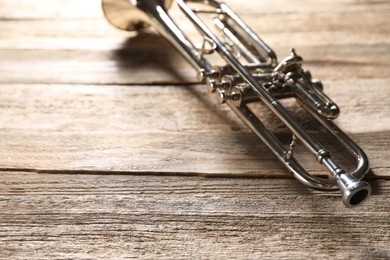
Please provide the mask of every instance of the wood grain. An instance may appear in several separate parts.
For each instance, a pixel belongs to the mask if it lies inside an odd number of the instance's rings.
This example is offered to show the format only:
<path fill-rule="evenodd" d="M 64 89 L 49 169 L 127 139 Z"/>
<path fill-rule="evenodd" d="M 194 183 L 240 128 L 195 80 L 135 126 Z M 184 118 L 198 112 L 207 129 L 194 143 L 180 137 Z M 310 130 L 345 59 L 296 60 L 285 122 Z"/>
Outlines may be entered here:
<path fill-rule="evenodd" d="M 134 84 L 192 82 L 196 81 L 194 69 L 161 37 L 153 34 L 134 37 L 134 34 L 122 32 L 111 27 L 105 20 L 99 6 L 98 1 L 85 1 L 81 4 L 77 1 L 55 1 L 47 5 L 51 8 L 39 8 L 44 2 L 31 3 L 31 1 L 15 6 L 13 1 L 5 1 L 4 10 L 15 8 L 18 12 L 4 13 L 4 18 L 0 25 L 0 56 L 5 65 L 0 71 L 0 83 L 29 83 Z M 357 1 L 353 3 L 347 2 L 330 4 L 324 1 L 313 5 L 306 2 L 298 3 L 292 8 L 288 1 L 280 1 L 276 4 L 271 1 L 263 1 L 255 12 L 250 3 L 240 4 L 231 1 L 237 13 L 244 15 L 248 23 L 276 52 L 281 57 L 288 55 L 290 48 L 294 47 L 305 59 L 308 67 L 316 77 L 326 80 L 330 79 L 335 80 L 349 78 L 388 78 L 390 72 L 387 54 L 390 50 L 389 34 L 390 30 L 387 25 L 390 18 L 389 6 L 384 2 L 363 5 Z M 173 8 L 173 14 L 182 28 L 193 38 L 195 30 L 186 23 L 179 11 Z M 72 8 L 79 10 L 71 12 Z M 334 10 L 327 12 L 328 8 Z"/>
<path fill-rule="evenodd" d="M 336 195 L 307 190 L 293 180 L 271 179 L 249 179 L 143 176 L 119 175 L 55 175 L 2 172 L 0 183 L 0 248 L 3 257 L 26 258 L 24 252 L 29 251 L 28 258 L 170 258 L 240 258 L 271 259 L 280 258 L 377 259 L 387 259 L 390 255 L 389 239 L 390 233 L 389 217 L 390 211 L 388 202 L 390 195 L 389 181 L 377 181 L 374 185 L 376 192 L 364 206 L 354 210 L 345 209 Z"/>
<path fill-rule="evenodd" d="M 373 194 L 364 206 L 351 210 L 344 207 L 337 192 L 320 192 L 307 189 L 292 178 L 269 151 L 226 106 L 220 104 L 197 82 L 193 68 L 163 39 L 155 33 L 141 34 L 123 32 L 111 27 L 104 19 L 99 0 L 18 0 L 0 0 L 0 259 L 89 259 L 94 258 L 205 259 L 390 259 L 390 184 L 390 109 L 390 5 L 388 1 L 350 0 L 286 1 L 225 1 L 283 58 L 293 46 L 305 61 L 305 67 L 324 82 L 326 93 L 338 103 L 342 112 L 336 123 L 363 147 L 370 160 L 371 171 L 367 178 L 373 187 Z M 339 146 L 331 141 L 297 106 L 287 101 L 286 105 L 319 140 L 329 145 L 337 160 L 346 161 Z M 290 143 L 290 135 L 284 126 L 262 107 L 257 107 L 258 114 L 285 144 Z M 190 38 L 196 37 L 196 33 L 175 6 L 169 11 Z M 308 170 L 317 175 L 323 175 L 323 169 L 308 155 L 299 155 L 300 159 Z M 297 146 L 298 155 L 303 152 L 302 146 Z M 347 161 L 344 166 L 349 169 L 353 165 Z"/>
<path fill-rule="evenodd" d="M 0 164 L 3 169 L 31 169 L 41 171 L 102 171 L 163 173 L 213 175 L 289 176 L 268 148 L 257 139 L 234 114 L 228 107 L 218 104 L 213 96 L 207 93 L 203 86 L 131 86 L 93 86 L 77 85 L 70 87 L 66 85 L 33 85 L 14 85 L 3 88 L 0 135 L 3 140 L 0 144 Z M 337 97 L 337 102 L 343 109 L 343 114 L 338 120 L 338 124 L 363 146 L 370 158 L 373 174 L 377 176 L 389 177 L 387 157 L 389 159 L 390 121 L 381 119 L 389 118 L 390 111 L 382 109 L 390 106 L 390 89 L 386 87 L 377 87 L 362 97 L 358 91 L 366 85 L 359 80 L 359 85 L 346 82 L 335 82 L 329 90 L 330 94 Z M 287 145 L 290 141 L 289 131 L 274 119 L 267 109 L 261 113 L 269 127 L 279 134 Z M 297 154 L 302 154 L 302 159 L 312 171 L 323 175 L 324 171 L 307 151 L 300 149 Z M 294 113 L 310 128 L 315 123 L 304 116 L 299 110 Z M 328 137 L 319 137 L 323 143 L 329 143 Z M 341 160 L 350 160 L 339 156 L 334 155 Z M 338 147 L 336 142 L 332 147 Z"/>

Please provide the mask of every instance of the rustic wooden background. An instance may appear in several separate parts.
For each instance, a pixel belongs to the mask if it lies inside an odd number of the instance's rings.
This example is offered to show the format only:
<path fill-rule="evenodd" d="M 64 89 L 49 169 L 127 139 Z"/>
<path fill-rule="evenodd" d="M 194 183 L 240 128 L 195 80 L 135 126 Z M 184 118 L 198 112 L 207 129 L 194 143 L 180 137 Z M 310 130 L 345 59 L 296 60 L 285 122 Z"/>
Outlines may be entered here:
<path fill-rule="evenodd" d="M 336 122 L 364 148 L 370 158 L 371 170 L 368 178 L 374 189 L 372 197 L 366 204 L 355 209 L 344 209 L 338 193 L 311 191 L 298 183 L 227 107 L 218 104 L 202 85 L 197 84 L 194 71 L 164 39 L 154 34 L 135 35 L 119 31 L 109 25 L 103 17 L 99 0 L 0 0 L 0 258 L 36 259 L 47 258 L 233 258 L 272 259 L 277 258 L 390 259 L 390 68 L 390 1 L 330 0 L 306 1 L 226 1 L 283 58 L 293 46 L 304 59 L 306 68 L 323 81 L 327 92 L 341 106 L 342 114 Z M 320 173 L 315 163 L 302 156 L 309 170 Z M 287 135 L 284 128 L 272 126 L 279 136 Z M 174 7 L 172 11 L 180 24 L 185 24 Z"/>

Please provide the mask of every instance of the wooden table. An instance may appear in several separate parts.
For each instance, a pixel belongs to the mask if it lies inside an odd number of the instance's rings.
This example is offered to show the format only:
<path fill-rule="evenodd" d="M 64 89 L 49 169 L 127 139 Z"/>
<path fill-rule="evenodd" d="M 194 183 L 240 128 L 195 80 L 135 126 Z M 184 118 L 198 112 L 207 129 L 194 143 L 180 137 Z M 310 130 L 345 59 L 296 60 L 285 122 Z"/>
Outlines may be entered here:
<path fill-rule="evenodd" d="M 226 1 L 282 58 L 294 47 L 305 60 L 305 67 L 324 82 L 326 91 L 341 107 L 342 113 L 336 123 L 357 141 L 367 153 L 371 164 L 371 171 L 367 178 L 373 187 L 373 195 L 367 203 L 355 209 L 345 209 L 338 193 L 309 190 L 293 179 L 269 151 L 226 106 L 220 104 L 196 81 L 195 72 L 165 40 L 153 33 L 138 35 L 119 31 L 110 26 L 103 17 L 99 0 L 80 1 L 72 0 L 0 0 L 0 257 L 4 259 L 81 258 L 152 258 L 273 259 L 277 258 L 382 259 L 390 259 L 390 68 L 390 2 L 346 0 L 290 1 Z M 288 142 L 289 135 L 285 128 L 274 122 L 267 110 L 264 114 L 267 124 Z M 310 156 L 302 156 L 308 169 L 320 175 L 320 169 Z M 191 36 L 195 35 L 174 6 L 172 13 Z"/>

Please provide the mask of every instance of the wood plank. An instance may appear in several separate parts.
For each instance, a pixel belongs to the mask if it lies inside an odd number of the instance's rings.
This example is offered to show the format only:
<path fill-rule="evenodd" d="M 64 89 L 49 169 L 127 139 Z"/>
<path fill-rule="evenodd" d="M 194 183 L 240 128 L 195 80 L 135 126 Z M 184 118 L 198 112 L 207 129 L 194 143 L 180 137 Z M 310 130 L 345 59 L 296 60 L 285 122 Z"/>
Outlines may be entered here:
<path fill-rule="evenodd" d="M 0 83 L 40 83 L 107 84 L 131 84 L 196 82 L 195 72 L 176 52 L 166 41 L 155 35 L 146 35 L 135 37 L 111 28 L 105 20 L 101 11 L 96 8 L 98 1 L 83 4 L 82 12 L 68 16 L 66 10 L 78 6 L 78 2 L 57 1 L 51 4 L 53 10 L 48 9 L 40 10 L 39 18 L 19 16 L 24 13 L 23 8 L 38 9 L 42 2 L 31 4 L 20 5 L 17 13 L 2 14 L 3 20 L 0 24 L 0 55 L 2 63 L 0 74 Z M 381 3 L 368 5 L 365 11 L 358 2 L 337 3 L 337 11 L 325 12 L 326 8 L 336 4 L 324 1 L 313 5 L 305 3 L 305 8 L 291 10 L 288 4 L 282 9 L 275 3 L 269 4 L 261 3 L 268 8 L 254 12 L 249 4 L 238 4 L 232 1 L 233 7 L 238 7 L 237 12 L 244 15 L 248 24 L 252 26 L 281 57 L 287 55 L 290 48 L 294 46 L 307 62 L 307 68 L 311 69 L 316 77 L 334 80 L 341 78 L 357 79 L 361 78 L 386 77 L 390 74 L 389 60 L 386 54 L 390 51 L 388 22 L 390 18 L 388 5 Z M 178 14 L 178 10 L 173 9 L 173 14 L 186 32 L 192 37 L 195 30 L 185 23 L 183 17 Z M 51 23 L 53 16 L 57 9 L 65 14 Z M 5 8 L 16 8 L 12 2 L 5 1 Z M 87 11 L 84 4 L 94 6 Z"/>
<path fill-rule="evenodd" d="M 110 171 L 134 173 L 141 172 L 224 175 L 289 176 L 274 156 L 243 124 L 227 106 L 219 105 L 211 94 L 207 93 L 203 86 L 147 86 L 98 86 L 36 85 L 32 88 L 28 85 L 3 85 L 2 90 L 0 118 L 0 167 L 4 169 L 30 169 L 48 171 Z M 330 96 L 334 96 L 344 112 L 337 122 L 347 132 L 367 151 L 375 176 L 389 177 L 388 148 L 390 140 L 389 104 L 390 89 L 383 85 L 383 81 L 377 80 L 377 86 L 363 96 L 360 90 L 367 88 L 367 83 L 335 82 L 329 89 Z M 273 118 L 268 109 L 260 109 L 259 113 L 267 125 L 277 133 L 287 145 L 290 141 L 289 131 Z M 293 106 L 293 113 L 309 128 L 315 129 L 313 122 Z M 314 172 L 322 172 L 310 155 L 306 154 L 302 158 Z M 329 142 L 329 138 L 318 136 L 325 144 Z M 340 154 L 337 143 L 330 146 Z"/>
<path fill-rule="evenodd" d="M 56 50 L 47 49 L 41 50 L 0 50 L 0 56 L 2 61 L 0 73 L 0 83 L 5 84 L 31 83 L 36 84 L 125 84 L 129 85 L 146 84 L 173 84 L 196 83 L 196 72 L 168 43 L 158 37 L 148 35 L 136 39 L 132 38 L 127 41 L 122 38 L 123 42 L 114 41 L 106 43 L 111 50 Z M 327 45 L 308 47 L 296 44 L 282 47 L 281 57 L 287 56 L 290 47 L 295 46 L 306 60 L 305 68 L 311 70 L 314 77 L 324 80 L 384 78 L 388 78 L 389 72 L 389 65 L 385 59 L 389 44 L 368 47 L 355 45 L 352 50 L 350 45 L 336 46 L 330 52 Z M 71 40 L 70 46 L 81 44 L 88 48 L 89 44 L 92 44 L 93 40 L 84 40 L 78 41 Z M 161 52 L 160 48 L 154 47 L 150 48 L 142 42 L 152 39 L 152 44 L 161 46 L 167 51 Z M 362 51 L 365 57 L 361 58 Z M 282 40 L 286 38 L 276 38 Z"/>
<path fill-rule="evenodd" d="M 329 14 L 333 13 L 338 14 L 342 14 L 358 12 L 365 12 L 369 13 L 378 12 L 385 13 L 389 8 L 387 1 L 370 1 L 348 0 L 321 0 L 310 2 L 303 0 L 297 0 L 293 6 L 288 0 L 280 0 L 276 2 L 272 0 L 263 0 L 255 5 L 250 2 L 244 2 L 237 0 L 226 0 L 225 2 L 235 10 L 239 11 L 248 16 L 261 14 L 266 15 L 270 14 L 287 15 L 293 13 L 303 14 L 307 13 L 316 14 Z M 0 17 L 7 19 L 21 20 L 36 19 L 47 19 L 56 20 L 54 19 L 95 18 L 101 16 L 100 0 L 86 0 L 82 2 L 75 0 L 58 0 L 54 1 L 48 0 L 35 1 L 25 0 L 20 0 L 16 2 L 12 0 L 1 0 L 2 6 L 0 13 Z M 173 5 L 172 11 L 177 13 L 177 7 Z"/>
<path fill-rule="evenodd" d="M 1 0 L 2 7 L 0 10 L 0 17 L 6 20 L 22 20 L 45 19 L 55 20 L 56 19 L 63 19 L 86 18 L 97 17 L 101 16 L 101 9 L 100 0 L 87 0 L 83 1 L 71 0 L 58 0 L 54 1 L 48 0 L 33 1 L 27 0 L 22 0 L 17 3 L 11 0 Z"/>
<path fill-rule="evenodd" d="M 304 58 L 308 69 L 325 83 L 326 93 L 340 105 L 342 112 L 336 123 L 357 141 L 367 153 L 370 160 L 371 171 L 367 178 L 373 188 L 373 194 L 367 203 L 355 209 L 347 209 L 341 204 L 339 192 L 321 192 L 310 190 L 291 177 L 281 164 L 226 106 L 220 105 L 197 82 L 194 71 L 165 40 L 154 34 L 137 35 L 116 30 L 104 20 L 99 0 L 80 1 L 76 0 L 0 0 L 0 259 L 107 258 L 192 259 L 196 258 L 271 259 L 285 258 L 310 259 L 390 259 L 390 162 L 390 109 L 390 38 L 390 5 L 388 1 L 332 0 L 305 1 L 263 0 L 254 5 L 253 1 L 225 0 L 282 58 L 293 46 Z M 320 131 L 316 125 L 287 100 L 286 105 L 321 142 L 328 143 L 337 160 L 351 159 L 340 156 L 342 150 Z M 257 111 L 265 122 L 287 146 L 291 134 L 265 109 L 258 106 Z M 306 168 L 318 176 L 324 172 L 311 156 L 299 156 Z M 195 35 L 175 6 L 170 12 L 192 39 Z M 342 163 L 347 169 L 352 168 L 351 163 Z M 302 146 L 297 146 L 297 153 L 302 153 Z"/>
<path fill-rule="evenodd" d="M 390 181 L 374 181 L 375 193 L 366 204 L 351 211 L 343 207 L 337 194 L 310 191 L 292 180 L 274 179 L 236 179 L 216 178 L 104 175 L 51 175 L 1 172 L 0 189 L 0 252 L 3 257 L 38 259 L 47 258 L 185 258 L 226 258 L 235 259 L 252 258 L 270 259 L 292 257 L 301 259 L 314 257 L 338 259 L 387 259 L 390 255 L 390 211 L 389 204 L 382 202 L 390 200 Z"/>

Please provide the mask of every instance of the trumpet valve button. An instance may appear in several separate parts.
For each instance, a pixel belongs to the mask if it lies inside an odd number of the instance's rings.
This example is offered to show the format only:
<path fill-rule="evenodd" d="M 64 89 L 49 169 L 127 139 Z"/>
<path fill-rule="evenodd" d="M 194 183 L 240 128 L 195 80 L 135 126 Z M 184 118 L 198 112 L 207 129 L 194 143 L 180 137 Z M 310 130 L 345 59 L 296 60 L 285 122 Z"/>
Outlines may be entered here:
<path fill-rule="evenodd" d="M 229 93 L 226 91 L 219 88 L 216 91 L 217 95 L 219 100 L 222 104 L 227 102 L 229 100 L 235 101 L 239 101 L 241 98 L 241 93 L 237 92 L 233 92 Z"/>
<path fill-rule="evenodd" d="M 207 79 L 206 85 L 207 87 L 208 92 L 213 93 L 218 89 L 220 89 L 222 90 L 230 88 L 231 84 L 230 81 L 222 81 L 219 83 L 215 80 L 211 79 Z"/>
<path fill-rule="evenodd" d="M 221 76 L 221 72 L 219 70 L 215 69 L 211 70 L 212 71 L 207 71 L 204 69 L 199 69 L 197 73 L 197 79 L 200 81 L 205 82 L 203 81 L 207 78 L 213 79 L 217 79 Z"/>
<path fill-rule="evenodd" d="M 226 92 L 225 91 L 218 88 L 216 92 L 217 92 L 217 96 L 219 100 L 219 102 L 223 103 L 221 104 L 226 103 L 227 99 L 228 101 L 228 96 Z"/>
<path fill-rule="evenodd" d="M 207 79 L 206 85 L 207 89 L 208 92 L 210 93 L 214 93 L 216 90 L 218 86 L 217 82 L 215 80 Z"/>

